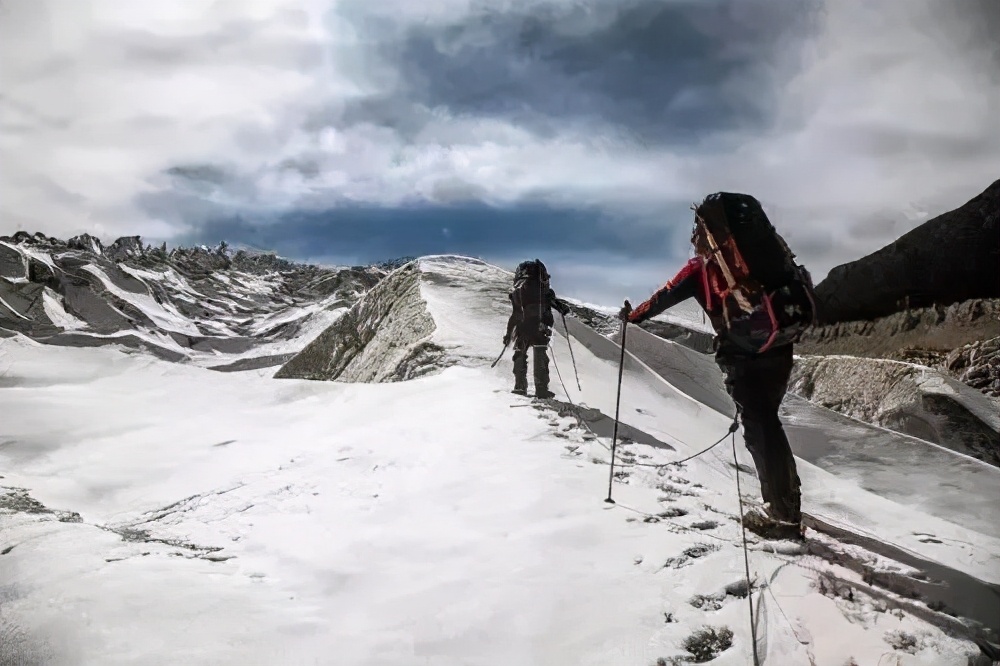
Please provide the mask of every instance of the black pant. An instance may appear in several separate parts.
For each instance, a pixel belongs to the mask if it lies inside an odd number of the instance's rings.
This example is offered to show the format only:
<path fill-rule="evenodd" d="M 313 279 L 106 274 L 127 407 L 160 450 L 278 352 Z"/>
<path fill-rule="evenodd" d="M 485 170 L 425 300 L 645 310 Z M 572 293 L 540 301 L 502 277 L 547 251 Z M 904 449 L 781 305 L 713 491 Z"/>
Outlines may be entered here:
<path fill-rule="evenodd" d="M 527 391 L 528 348 L 533 349 L 533 374 L 535 394 L 540 396 L 548 393 L 549 376 L 548 367 L 547 347 L 550 339 L 550 331 L 547 326 L 542 325 L 536 320 L 527 320 L 515 328 L 513 361 L 515 381 L 515 390 Z"/>
<path fill-rule="evenodd" d="M 716 354 L 716 361 L 726 376 L 726 388 L 740 411 L 746 445 L 753 458 L 760 482 L 763 500 L 770 504 L 772 515 L 779 519 L 798 523 L 801 519 L 800 483 L 791 449 L 778 415 L 780 405 L 786 392 L 793 363 L 793 350 L 791 344 L 757 355 L 748 355 L 722 349 Z"/>

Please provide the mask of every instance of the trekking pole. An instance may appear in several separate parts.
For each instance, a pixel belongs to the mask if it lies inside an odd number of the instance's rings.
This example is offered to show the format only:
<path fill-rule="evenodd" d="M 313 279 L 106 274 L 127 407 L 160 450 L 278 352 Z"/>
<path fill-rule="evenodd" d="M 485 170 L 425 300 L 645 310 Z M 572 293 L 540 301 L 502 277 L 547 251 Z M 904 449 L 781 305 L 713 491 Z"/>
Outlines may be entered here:
<path fill-rule="evenodd" d="M 582 392 L 582 388 L 581 388 L 573 351 L 565 315 L 560 312 L 563 323 L 572 363 L 577 384 L 578 390 Z"/>
<path fill-rule="evenodd" d="M 614 504 L 612 497 L 612 489 L 614 474 L 614 467 L 619 419 L 619 414 L 621 391 L 626 343 L 627 320 L 622 320 L 621 335 L 621 350 L 619 368 L 616 404 L 614 428 L 613 431 L 613 443 L 611 452 L 612 456 L 609 474 L 609 488 L 608 497 L 604 502 Z M 631 311 L 631 306 L 627 299 L 624 303 L 626 310 Z"/>
<path fill-rule="evenodd" d="M 493 368 L 497 365 L 502 358 L 506 351 L 509 345 L 509 342 L 503 345 L 504 346 L 500 354 L 496 359 L 491 365 L 490 367 Z"/>
<path fill-rule="evenodd" d="M 742 540 L 747 588 L 752 645 L 753 662 L 754 666 L 760 666 L 757 642 L 757 629 L 752 598 L 753 592 L 749 566 L 749 560 L 746 533 L 746 520 L 744 512 L 743 500 L 740 483 L 740 471 L 736 448 L 735 431 L 738 427 L 735 420 L 731 431 L 737 490 L 741 520 Z"/>

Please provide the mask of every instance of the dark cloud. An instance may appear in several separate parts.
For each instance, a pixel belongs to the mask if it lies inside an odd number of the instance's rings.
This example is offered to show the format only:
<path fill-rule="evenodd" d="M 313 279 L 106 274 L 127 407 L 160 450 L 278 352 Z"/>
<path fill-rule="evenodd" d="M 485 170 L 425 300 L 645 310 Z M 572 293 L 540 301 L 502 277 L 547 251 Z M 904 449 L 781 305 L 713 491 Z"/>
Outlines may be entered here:
<path fill-rule="evenodd" d="M 380 57 L 399 73 L 400 88 L 393 94 L 367 98 L 347 107 L 345 122 L 377 122 L 412 134 L 424 108 L 445 108 L 456 114 L 505 118 L 544 134 L 565 122 L 608 123 L 625 128 L 639 141 L 668 142 L 677 145 L 696 143 L 711 132 L 764 126 L 769 120 L 777 94 L 775 72 L 778 60 L 792 56 L 814 30 L 817 2 L 775 3 L 762 0 L 722 0 L 700 1 L 631 0 L 619 3 L 605 20 L 581 27 L 578 14 L 600 13 L 594 3 L 575 3 L 566 7 L 531 5 L 528 10 L 483 10 L 444 24 L 412 24 L 401 28 L 366 15 L 367 4 L 351 3 L 341 10 L 365 29 Z"/>
<path fill-rule="evenodd" d="M 207 220 L 186 236 L 178 239 L 177 243 L 214 244 L 224 240 L 232 244 L 242 243 L 273 250 L 285 256 L 301 259 L 349 257 L 362 262 L 375 261 L 398 256 L 452 253 L 484 257 L 539 256 L 554 253 L 568 254 L 598 251 L 604 254 L 641 259 L 679 256 L 685 252 L 689 221 L 683 207 L 679 206 L 674 217 L 658 226 L 624 227 L 598 210 L 559 209 L 543 206 L 526 206 L 498 208 L 475 204 L 445 207 L 420 206 L 407 208 L 347 207 L 315 212 L 296 212 L 283 215 L 264 224 L 237 215 Z"/>
<path fill-rule="evenodd" d="M 175 177 L 184 181 L 209 184 L 212 185 L 223 185 L 231 179 L 230 173 L 225 169 L 219 166 L 207 164 L 197 164 L 195 165 L 184 165 L 172 167 L 166 170 L 166 174 Z"/>

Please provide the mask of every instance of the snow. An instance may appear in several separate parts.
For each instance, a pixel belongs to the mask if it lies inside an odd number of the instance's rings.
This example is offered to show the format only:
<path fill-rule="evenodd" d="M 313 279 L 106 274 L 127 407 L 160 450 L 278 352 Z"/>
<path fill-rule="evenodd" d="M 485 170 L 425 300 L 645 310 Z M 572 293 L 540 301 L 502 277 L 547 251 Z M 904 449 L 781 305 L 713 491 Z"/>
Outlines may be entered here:
<path fill-rule="evenodd" d="M 65 310 L 60 296 L 49 287 L 45 287 L 43 294 L 43 306 L 47 317 L 53 324 L 67 330 L 81 330 L 87 328 L 87 324 Z"/>
<path fill-rule="evenodd" d="M 50 268 L 54 274 L 59 270 L 50 256 L 45 252 L 26 245 L 16 245 L 0 240 L 0 244 L 16 251 L 24 257 L 25 265 L 25 269 L 27 272 L 27 260 L 30 258 L 36 260 Z"/>
<path fill-rule="evenodd" d="M 437 256 L 421 260 L 419 293 L 436 325 L 430 337 L 461 363 L 415 380 L 377 384 L 272 380 L 273 370 L 221 373 L 108 349 L 39 346 L 20 336 L 0 341 L 0 412 L 4 413 L 0 486 L 22 488 L 52 510 L 79 512 L 82 522 L 60 522 L 52 516 L 0 512 L 1 588 L 13 590 L 0 618 L 0 635 L 17 638 L 7 649 L 34 650 L 48 664 L 182 663 L 187 664 L 648 664 L 685 653 L 681 642 L 705 625 L 733 630 L 733 645 L 711 662 L 722 666 L 751 663 L 746 599 L 725 594 L 725 587 L 744 578 L 730 442 L 681 467 L 651 468 L 633 463 L 665 463 L 703 448 L 726 432 L 730 417 L 695 400 L 629 354 L 622 389 L 622 419 L 637 441 L 640 431 L 651 445 L 619 443 L 622 478 L 614 487 L 615 505 L 606 505 L 609 439 L 590 433 L 570 411 L 536 407 L 511 394 L 510 355 L 491 370 L 504 328 L 506 272 L 470 259 Z M 812 555 L 781 553 L 753 540 L 750 570 L 770 587 L 754 595 L 765 665 L 875 663 L 966 665 L 976 646 L 945 634 L 907 611 L 891 612 L 861 593 L 852 601 L 818 589 L 819 570 L 854 580 L 858 575 Z M 809 508 L 890 535 L 914 529 L 944 534 L 950 524 L 863 490 L 850 480 L 801 462 Z M 590 427 L 599 432 L 614 411 L 617 365 L 614 342 L 569 321 L 582 390 L 577 392 L 565 336 L 556 336 L 551 349 L 573 401 L 603 413 Z M 1000 547 L 985 536 L 952 524 L 950 533 L 996 557 Z M 904 632 L 920 646 L 913 654 L 892 648 L 892 632 Z M 757 493 L 752 479 L 742 474 L 745 495 Z M 710 599 L 700 609 L 691 603 L 697 594 Z M 750 463 L 737 435 L 740 462 Z"/>
<path fill-rule="evenodd" d="M 106 289 L 119 298 L 133 305 L 159 327 L 165 330 L 191 335 L 200 335 L 198 328 L 189 320 L 182 315 L 169 303 L 161 304 L 148 294 L 140 294 L 127 291 L 118 287 L 101 268 L 92 264 L 87 264 L 82 268 L 100 279 Z"/>

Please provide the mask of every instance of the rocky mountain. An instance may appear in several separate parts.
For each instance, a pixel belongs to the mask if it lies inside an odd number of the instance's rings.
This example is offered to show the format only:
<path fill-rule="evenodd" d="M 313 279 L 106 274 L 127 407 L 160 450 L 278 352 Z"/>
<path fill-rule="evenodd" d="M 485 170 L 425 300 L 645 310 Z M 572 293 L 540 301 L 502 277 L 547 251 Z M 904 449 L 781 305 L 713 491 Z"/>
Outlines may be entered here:
<path fill-rule="evenodd" d="M 1000 180 L 996 180 L 983 192 L 956 210 L 939 215 L 902 236 L 894 242 L 867 256 L 835 268 L 816 288 L 823 323 L 868 320 L 918 307 L 943 306 L 973 299 L 1000 298 Z"/>
<path fill-rule="evenodd" d="M 395 266 L 329 268 L 294 263 L 273 254 L 231 249 L 227 246 L 167 249 L 143 244 L 139 236 L 119 238 L 108 246 L 89 234 L 64 241 L 37 233 L 0 237 L 0 337 L 21 333 L 41 343 L 76 346 L 119 345 L 128 349 L 145 349 L 166 360 L 198 363 L 221 370 L 279 365 L 325 328 Z"/>

